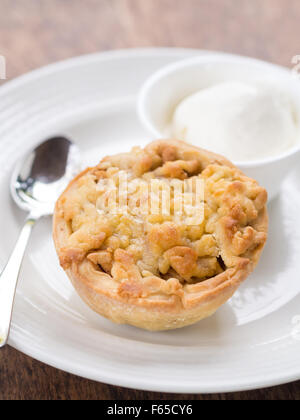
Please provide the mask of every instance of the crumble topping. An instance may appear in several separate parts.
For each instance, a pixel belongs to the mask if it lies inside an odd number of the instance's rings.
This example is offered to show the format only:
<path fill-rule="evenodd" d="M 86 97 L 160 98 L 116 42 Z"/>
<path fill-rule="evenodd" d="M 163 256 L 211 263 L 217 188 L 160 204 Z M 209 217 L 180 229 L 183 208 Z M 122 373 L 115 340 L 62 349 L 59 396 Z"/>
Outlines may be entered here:
<path fill-rule="evenodd" d="M 208 159 L 183 142 L 153 142 L 144 149 L 135 148 L 129 153 L 108 157 L 102 160 L 97 167 L 87 170 L 63 195 L 58 203 L 57 209 L 68 226 L 68 239 L 60 253 L 61 264 L 66 269 L 85 260 L 89 261 L 97 269 L 120 283 L 119 293 L 124 296 L 142 297 L 144 288 L 139 287 L 139 282 L 151 280 L 147 288 L 155 287 L 155 278 L 167 280 L 164 287 L 170 289 L 170 293 L 179 293 L 180 285 L 195 284 L 216 276 L 227 269 L 236 267 L 251 259 L 251 254 L 256 248 L 263 247 L 266 240 L 266 233 L 256 229 L 255 224 L 266 205 L 267 193 L 257 182 L 247 177 L 234 167 L 225 165 L 217 159 Z M 173 192 L 170 199 L 170 214 L 164 214 L 159 200 L 159 214 L 144 214 L 140 210 L 145 202 L 149 199 L 146 189 L 140 187 L 149 185 L 153 180 L 159 180 L 169 187 L 172 180 L 191 181 L 199 179 L 204 184 L 203 209 L 203 216 L 198 223 L 191 225 L 187 223 L 189 215 L 188 211 L 178 216 L 175 210 L 176 204 Z M 103 203 L 110 204 L 108 199 L 113 188 L 107 187 L 104 181 L 111 180 L 114 186 L 118 186 L 120 174 L 126 174 L 130 183 L 128 196 L 122 212 L 115 212 L 113 207 L 103 212 Z M 195 190 L 192 186 L 190 193 L 190 201 L 194 200 Z"/>

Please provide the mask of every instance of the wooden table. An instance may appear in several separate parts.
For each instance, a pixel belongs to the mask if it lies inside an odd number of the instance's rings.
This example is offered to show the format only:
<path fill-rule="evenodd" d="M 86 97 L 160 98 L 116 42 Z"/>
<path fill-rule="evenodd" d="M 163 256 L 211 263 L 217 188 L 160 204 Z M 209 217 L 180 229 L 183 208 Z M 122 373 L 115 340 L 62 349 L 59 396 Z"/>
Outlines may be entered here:
<path fill-rule="evenodd" d="M 285 65 L 290 67 L 292 57 L 300 53 L 300 0 L 63 0 L 0 0 L 0 55 L 5 55 L 7 62 L 7 77 L 10 79 L 28 71 L 55 61 L 77 55 L 111 49 L 137 47 L 160 46 L 190 47 L 231 52 L 257 57 Z M 11 348 L 6 348 L 0 351 L 0 399 L 149 399 L 153 398 L 166 399 L 300 399 L 300 382 L 269 389 L 243 393 L 210 395 L 182 395 L 178 396 L 130 390 L 97 383 L 76 377 L 49 367 L 23 355 Z"/>

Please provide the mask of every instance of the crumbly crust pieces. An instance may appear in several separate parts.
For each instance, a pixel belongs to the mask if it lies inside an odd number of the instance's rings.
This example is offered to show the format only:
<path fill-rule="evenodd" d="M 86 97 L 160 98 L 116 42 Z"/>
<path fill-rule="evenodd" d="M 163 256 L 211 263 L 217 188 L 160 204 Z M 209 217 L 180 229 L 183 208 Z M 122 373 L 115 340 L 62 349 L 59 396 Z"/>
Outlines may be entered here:
<path fill-rule="evenodd" d="M 87 169 L 73 181 L 57 202 L 54 220 L 54 238 L 61 265 L 67 272 L 80 294 L 94 310 L 117 322 L 124 322 L 150 329 L 176 328 L 196 321 L 212 313 L 231 296 L 239 285 L 254 268 L 258 261 L 267 238 L 268 220 L 266 205 L 268 193 L 255 181 L 247 177 L 226 159 L 222 157 L 179 141 L 167 140 L 153 142 L 144 149 L 134 148 L 130 153 L 104 158 L 97 167 Z M 128 203 L 128 214 L 100 214 L 97 203 L 106 191 L 98 187 L 101 180 L 115 180 L 122 170 L 134 181 L 150 182 L 154 179 L 173 180 L 202 179 L 205 185 L 204 220 L 199 225 L 187 226 L 184 218 L 177 220 L 171 215 L 142 216 L 136 212 L 136 202 L 140 205 L 144 198 L 138 188 L 130 193 L 132 202 Z M 109 307 L 108 301 L 115 307 L 115 311 Z"/>

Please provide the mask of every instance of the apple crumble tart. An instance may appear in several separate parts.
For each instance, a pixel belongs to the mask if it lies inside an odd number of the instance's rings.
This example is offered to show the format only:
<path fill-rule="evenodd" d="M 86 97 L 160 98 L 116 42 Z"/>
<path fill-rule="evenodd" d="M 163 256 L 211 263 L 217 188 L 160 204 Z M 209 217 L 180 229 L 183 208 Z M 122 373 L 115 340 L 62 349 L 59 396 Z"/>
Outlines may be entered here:
<path fill-rule="evenodd" d="M 98 166 L 86 170 L 73 180 L 57 202 L 54 218 L 54 239 L 60 262 L 80 296 L 93 310 L 117 323 L 124 323 L 151 330 L 163 330 L 179 328 L 196 322 L 211 315 L 232 296 L 239 286 L 255 268 L 267 239 L 268 217 L 266 205 L 268 193 L 256 181 L 247 177 L 229 161 L 222 157 L 179 141 L 163 140 L 151 143 L 145 149 L 135 148 L 129 153 L 104 158 Z M 184 205 L 179 207 L 175 189 L 185 182 L 189 184 Z M 197 217 L 190 217 L 196 199 L 200 200 Z M 202 194 L 197 195 L 194 181 L 199 181 L 203 189 Z M 150 186 L 158 185 L 158 193 L 154 194 Z M 120 179 L 124 180 L 126 188 L 120 189 Z"/>

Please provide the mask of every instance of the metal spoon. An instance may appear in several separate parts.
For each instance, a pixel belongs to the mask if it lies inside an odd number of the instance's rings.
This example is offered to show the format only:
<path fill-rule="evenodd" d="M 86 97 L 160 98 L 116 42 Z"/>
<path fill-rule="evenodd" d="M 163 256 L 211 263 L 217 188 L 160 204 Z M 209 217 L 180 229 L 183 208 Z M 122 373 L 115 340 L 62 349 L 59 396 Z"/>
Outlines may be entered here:
<path fill-rule="evenodd" d="M 53 214 L 56 200 L 66 187 L 68 183 L 80 170 L 80 153 L 78 147 L 69 140 L 63 137 L 56 137 L 48 140 L 41 144 L 21 161 L 14 172 L 11 181 L 11 193 L 14 200 L 18 206 L 29 213 L 29 214 L 14 250 L 6 266 L 0 276 L 0 348 L 7 344 L 10 328 L 15 293 L 21 266 L 27 245 L 34 225 L 41 217 Z"/>

